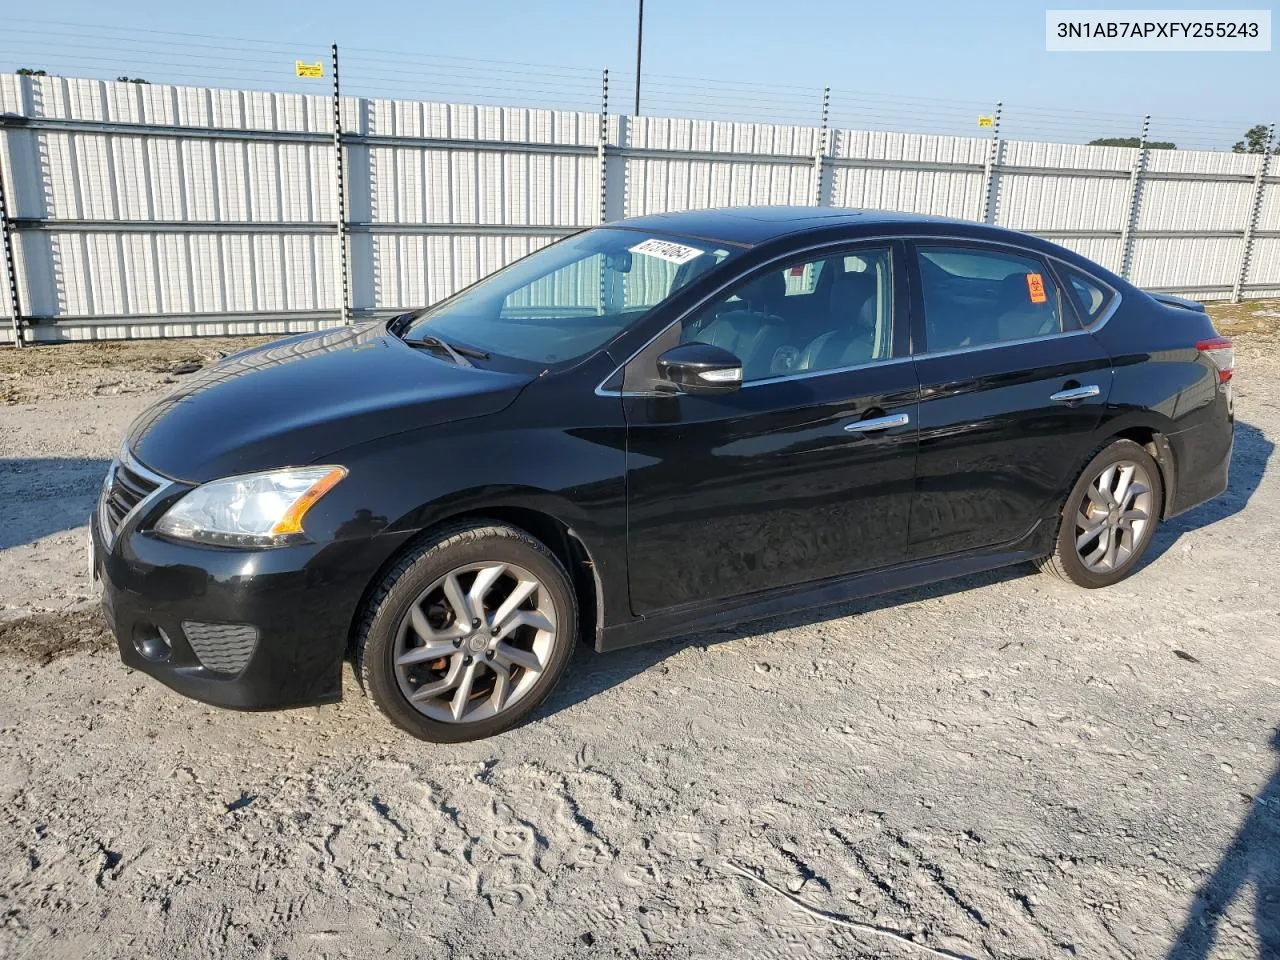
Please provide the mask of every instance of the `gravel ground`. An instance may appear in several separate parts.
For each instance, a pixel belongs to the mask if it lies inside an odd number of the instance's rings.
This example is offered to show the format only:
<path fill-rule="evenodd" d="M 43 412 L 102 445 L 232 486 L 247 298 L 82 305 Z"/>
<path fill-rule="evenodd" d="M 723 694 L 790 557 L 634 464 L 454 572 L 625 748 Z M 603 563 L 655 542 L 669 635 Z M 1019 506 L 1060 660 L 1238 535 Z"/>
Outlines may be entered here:
<path fill-rule="evenodd" d="M 118 663 L 86 592 L 83 521 L 122 429 L 182 363 L 231 344 L 43 347 L 0 358 L 0 553 L 0 957 L 561 957 L 949 957 L 1176 958 L 1280 956 L 1280 563 L 1280 485 L 1272 447 L 1280 431 L 1280 368 L 1275 305 L 1220 322 L 1238 335 L 1236 452 L 1229 493 L 1163 527 L 1148 565 L 1116 588 L 1088 593 L 1019 568 L 745 628 L 603 656 L 582 650 L 563 686 L 525 727 L 479 744 L 437 748 L 401 737 L 356 693 L 338 705 L 262 715 L 223 712 L 183 699 Z"/>

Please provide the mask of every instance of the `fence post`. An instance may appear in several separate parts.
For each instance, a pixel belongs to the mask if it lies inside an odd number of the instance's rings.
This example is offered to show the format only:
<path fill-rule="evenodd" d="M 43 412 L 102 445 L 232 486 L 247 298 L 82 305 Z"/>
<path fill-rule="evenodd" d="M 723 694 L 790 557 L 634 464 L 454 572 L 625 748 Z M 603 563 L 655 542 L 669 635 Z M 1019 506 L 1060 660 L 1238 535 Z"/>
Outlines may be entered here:
<path fill-rule="evenodd" d="M 339 276 L 341 288 L 340 313 L 342 325 L 351 324 L 349 265 L 347 245 L 348 240 L 344 158 L 342 140 L 338 45 L 332 43 L 333 105 L 333 139 L 336 180 L 338 262 Z"/>
<path fill-rule="evenodd" d="M 599 222 L 602 226 L 607 222 L 608 190 L 607 184 L 606 153 L 608 134 L 608 69 L 604 68 L 602 75 L 602 94 L 597 151 L 600 185 L 599 208 Z M 603 262 L 600 269 L 599 292 L 601 316 L 608 310 L 608 291 L 607 287 L 609 271 Z"/>
<path fill-rule="evenodd" d="M 1137 158 L 1131 172 L 1127 215 L 1121 231 L 1121 267 L 1119 274 L 1126 280 L 1130 279 L 1132 265 L 1133 243 L 1139 209 L 1143 174 L 1147 163 L 1150 115 L 1146 115 L 1143 122 Z"/>
<path fill-rule="evenodd" d="M 0 233 L 2 240 L 6 276 L 13 313 L 11 318 L 14 336 L 15 347 L 22 348 L 24 345 L 16 263 L 13 244 L 13 236 L 8 211 L 5 189 L 5 167 L 0 165 Z M 4 144 L 0 142 L 0 159 L 4 159 L 5 153 Z"/>
<path fill-rule="evenodd" d="M 992 125 L 992 135 L 984 168 L 982 203 L 980 222 L 994 224 L 997 212 L 997 179 L 1000 156 L 1001 144 L 999 131 L 1002 113 L 1002 102 L 997 102 Z"/>
<path fill-rule="evenodd" d="M 598 158 L 600 182 L 600 210 L 599 223 L 604 224 L 607 220 L 607 208 L 608 194 L 606 162 L 607 158 L 608 126 L 608 116 L 609 70 L 605 68 L 602 75 L 602 95 L 599 125 L 598 150 Z"/>
<path fill-rule="evenodd" d="M 1241 260 L 1239 271 L 1232 290 L 1231 302 L 1238 304 L 1241 300 L 1244 286 L 1250 266 L 1255 234 L 1261 211 L 1265 180 L 1268 174 L 1275 134 L 1275 124 L 1271 123 L 1269 127 L 1255 180 L 1250 212 L 1245 227 Z"/>
<path fill-rule="evenodd" d="M 814 157 L 814 171 L 813 202 L 816 207 L 824 205 L 825 194 L 826 166 L 826 160 L 829 153 L 829 123 L 830 87 L 826 86 L 823 93 L 820 131 Z"/>

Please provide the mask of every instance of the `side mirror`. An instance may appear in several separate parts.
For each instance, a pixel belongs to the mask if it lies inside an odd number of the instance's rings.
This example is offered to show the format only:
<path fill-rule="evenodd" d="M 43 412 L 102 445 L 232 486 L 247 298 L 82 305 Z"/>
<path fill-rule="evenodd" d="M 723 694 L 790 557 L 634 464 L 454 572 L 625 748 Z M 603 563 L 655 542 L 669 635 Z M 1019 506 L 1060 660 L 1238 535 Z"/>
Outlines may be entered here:
<path fill-rule="evenodd" d="M 662 354 L 657 361 L 658 375 L 674 384 L 684 393 L 701 395 L 722 394 L 736 391 L 741 387 L 743 379 L 742 364 L 738 357 L 723 348 L 698 342 L 691 342 L 676 346 Z"/>

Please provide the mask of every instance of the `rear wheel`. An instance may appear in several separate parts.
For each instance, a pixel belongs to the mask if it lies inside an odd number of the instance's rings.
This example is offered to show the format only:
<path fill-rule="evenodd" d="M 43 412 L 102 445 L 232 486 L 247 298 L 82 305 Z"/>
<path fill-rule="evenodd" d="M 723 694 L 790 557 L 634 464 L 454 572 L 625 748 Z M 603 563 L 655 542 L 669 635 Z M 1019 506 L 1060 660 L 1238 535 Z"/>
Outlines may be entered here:
<path fill-rule="evenodd" d="M 356 668 L 375 703 L 394 723 L 421 739 L 438 742 L 458 742 L 491 736 L 520 722 L 544 700 L 566 670 L 577 632 L 577 603 L 566 571 L 546 546 L 523 531 L 502 524 L 480 521 L 447 528 L 404 558 L 387 574 L 368 605 L 356 643 Z"/>
<path fill-rule="evenodd" d="M 1135 569 L 1158 527 L 1163 496 L 1162 478 L 1156 462 L 1142 446 L 1130 440 L 1117 440 L 1102 449 L 1088 464 L 1067 498 L 1054 554 L 1038 563 L 1041 569 L 1081 586 L 1093 588 L 1108 586 L 1126 577 Z"/>

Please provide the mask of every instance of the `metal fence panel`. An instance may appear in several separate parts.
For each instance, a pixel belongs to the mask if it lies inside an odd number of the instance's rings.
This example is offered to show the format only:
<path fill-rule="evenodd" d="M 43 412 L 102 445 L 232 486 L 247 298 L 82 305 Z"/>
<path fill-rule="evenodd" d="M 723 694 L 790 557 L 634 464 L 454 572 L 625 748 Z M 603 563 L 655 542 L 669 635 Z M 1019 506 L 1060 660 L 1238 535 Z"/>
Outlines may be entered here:
<path fill-rule="evenodd" d="M 603 150 L 599 113 L 345 97 L 339 100 L 345 167 L 350 303 L 356 317 L 391 313 L 433 302 L 566 233 L 618 216 L 744 204 L 832 204 L 980 219 L 1047 237 L 1119 271 L 1127 265 L 1135 283 L 1204 298 L 1275 295 L 1280 288 L 1280 166 L 1274 162 L 1258 193 L 1259 155 L 1107 147 L 683 118 L 609 116 Z M 336 323 L 342 300 L 332 99 L 312 95 L 0 74 L 0 148 L 15 235 L 21 302 L 33 337 L 95 337 L 314 329 Z M 664 277 L 636 278 L 627 295 L 641 301 Z M 1241 271 L 1255 196 L 1259 198 L 1247 276 Z M 594 277 L 564 277 L 591 297 Z M 0 309 L 13 316 L 6 284 L 0 284 Z"/>
<path fill-rule="evenodd" d="M 1239 238 L 1140 238 L 1135 239 L 1132 282 L 1141 287 L 1164 290 L 1175 294 L 1192 297 L 1229 292 L 1243 251 L 1243 240 Z"/>
<path fill-rule="evenodd" d="M 1253 254 L 1250 265 L 1250 273 L 1247 281 L 1251 286 L 1251 295 L 1257 297 L 1280 297 L 1280 236 L 1255 238 Z"/>
<path fill-rule="evenodd" d="M 624 142 L 618 145 L 625 159 L 625 216 L 632 216 L 700 208 L 761 204 L 806 204 L 812 202 L 813 158 L 817 143 L 817 129 L 760 123 L 739 123 L 669 118 L 633 117 L 624 126 Z"/>
<path fill-rule="evenodd" d="M 1264 186 L 1260 208 L 1260 214 L 1257 226 L 1258 230 L 1280 233 L 1280 161 L 1273 160 L 1272 168 L 1275 179 Z"/>

